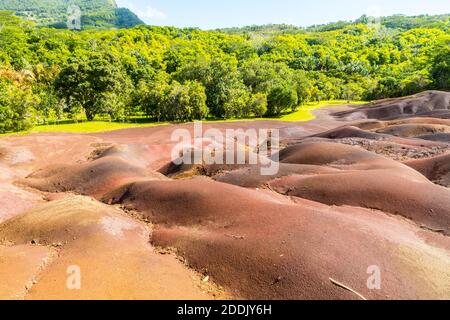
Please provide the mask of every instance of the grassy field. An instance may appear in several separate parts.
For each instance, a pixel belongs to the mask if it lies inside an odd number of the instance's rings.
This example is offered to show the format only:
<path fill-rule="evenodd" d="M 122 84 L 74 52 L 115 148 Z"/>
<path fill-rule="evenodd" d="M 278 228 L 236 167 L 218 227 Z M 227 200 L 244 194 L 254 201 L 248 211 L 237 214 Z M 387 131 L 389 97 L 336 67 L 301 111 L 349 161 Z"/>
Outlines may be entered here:
<path fill-rule="evenodd" d="M 33 129 L 16 133 L 0 134 L 0 136 L 7 136 L 21 134 L 26 134 L 36 132 L 57 132 L 80 133 L 89 133 L 111 131 L 122 129 L 166 125 L 169 123 L 147 122 L 149 123 L 138 123 L 98 121 L 93 121 L 91 122 L 83 122 L 64 124 L 43 125 L 34 127 Z M 315 118 L 311 111 L 326 106 L 344 104 L 348 104 L 348 101 L 336 100 L 331 101 L 325 101 L 317 103 L 309 103 L 303 106 L 297 111 L 278 118 L 244 119 L 228 120 L 209 120 L 205 122 L 219 122 L 242 121 L 256 121 L 271 120 L 282 121 L 303 122 L 311 120 Z M 353 101 L 349 104 L 364 104 L 364 101 Z"/>

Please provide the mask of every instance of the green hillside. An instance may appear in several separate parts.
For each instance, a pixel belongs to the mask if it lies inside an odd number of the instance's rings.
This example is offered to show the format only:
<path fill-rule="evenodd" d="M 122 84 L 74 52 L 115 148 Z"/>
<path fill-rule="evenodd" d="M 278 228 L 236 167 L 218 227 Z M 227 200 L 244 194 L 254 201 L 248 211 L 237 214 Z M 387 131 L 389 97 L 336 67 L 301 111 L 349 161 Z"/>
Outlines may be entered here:
<path fill-rule="evenodd" d="M 305 28 L 292 25 L 284 24 L 250 25 L 252 26 L 217 29 L 217 31 L 229 34 L 242 34 L 270 36 L 285 34 L 296 34 L 312 32 L 323 32 L 337 30 L 356 25 L 369 23 L 373 18 L 364 15 L 354 21 L 342 21 L 332 22 L 325 24 L 309 26 Z M 380 17 L 377 22 L 384 28 L 389 29 L 395 29 L 405 31 L 417 28 L 434 28 L 448 31 L 450 26 L 450 14 L 432 15 L 409 16 L 399 15 Z"/>
<path fill-rule="evenodd" d="M 67 28 L 67 24 L 69 8 L 74 5 L 79 7 L 81 11 L 81 26 L 83 29 L 92 28 L 129 28 L 143 23 L 134 13 L 125 8 L 118 8 L 114 0 L 29 0 L 25 1 L 13 0 L 0 0 L 0 10 L 7 10 L 14 11 L 16 15 L 35 22 L 39 25 L 60 28 Z"/>

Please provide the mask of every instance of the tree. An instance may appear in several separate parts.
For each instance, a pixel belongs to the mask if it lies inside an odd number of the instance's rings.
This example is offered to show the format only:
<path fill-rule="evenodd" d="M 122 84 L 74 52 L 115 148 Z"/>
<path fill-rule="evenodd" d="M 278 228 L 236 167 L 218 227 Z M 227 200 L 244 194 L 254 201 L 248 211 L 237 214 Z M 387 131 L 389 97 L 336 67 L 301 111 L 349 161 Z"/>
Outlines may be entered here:
<path fill-rule="evenodd" d="M 343 87 L 342 92 L 342 98 L 349 101 L 354 100 L 361 100 L 364 90 L 359 84 L 355 83 L 348 83 Z"/>
<path fill-rule="evenodd" d="M 256 60 L 252 60 L 245 62 L 240 69 L 243 79 L 244 84 L 250 88 L 253 92 L 268 93 L 270 87 L 275 79 L 279 77 L 274 63 L 270 61 L 265 61 L 257 59 Z"/>
<path fill-rule="evenodd" d="M 246 108 L 244 108 L 244 115 L 245 117 L 249 117 L 253 116 L 259 118 L 264 116 L 267 112 L 267 106 L 268 104 L 267 99 L 267 95 L 262 93 L 257 93 L 253 95 L 252 95 Z"/>
<path fill-rule="evenodd" d="M 232 58 L 224 59 L 216 57 L 209 61 L 202 59 L 195 61 L 197 62 L 187 64 L 180 69 L 175 76 L 179 81 L 194 80 L 198 81 L 203 84 L 206 90 L 207 101 L 207 105 L 212 115 L 218 118 L 224 119 L 237 116 L 239 115 L 239 110 L 244 104 L 241 94 L 246 95 L 247 91 L 240 77 L 237 67 L 237 60 Z"/>
<path fill-rule="evenodd" d="M 450 90 L 450 41 L 448 41 L 445 46 L 442 47 L 435 56 L 432 63 L 431 76 L 432 81 L 434 89 Z"/>
<path fill-rule="evenodd" d="M 394 97 L 399 95 L 401 90 L 399 80 L 393 77 L 387 77 L 379 80 L 377 85 L 373 90 L 368 96 L 370 100 L 385 98 L 390 97 Z"/>
<path fill-rule="evenodd" d="M 426 90 L 432 82 L 429 78 L 428 72 L 415 72 L 401 81 L 401 95 L 409 95 Z"/>
<path fill-rule="evenodd" d="M 70 108 L 78 106 L 84 109 L 87 120 L 92 121 L 97 114 L 107 113 L 114 115 L 118 108 L 123 106 L 122 98 L 129 87 L 129 79 L 126 78 L 122 69 L 99 55 L 87 59 L 79 58 L 74 60 L 62 70 L 55 82 L 55 86 L 61 99 L 62 97 Z M 114 96 L 114 104 L 111 103 L 111 96 Z"/>
<path fill-rule="evenodd" d="M 236 118 L 240 118 L 246 116 L 246 109 L 250 104 L 250 92 L 243 84 L 239 85 L 236 84 L 232 87 L 227 88 L 227 97 L 223 104 L 222 108 L 223 116 L 220 113 L 220 117 L 226 119 Z"/>
<path fill-rule="evenodd" d="M 170 83 L 170 77 L 165 71 L 160 71 L 150 80 L 141 80 L 138 85 L 134 93 L 133 104 L 138 108 L 148 117 L 153 117 L 160 121 L 165 115 L 165 100 L 170 92 L 171 88 Z"/>
<path fill-rule="evenodd" d="M 294 107 L 298 105 L 298 96 L 296 90 L 289 83 L 285 82 L 280 82 L 273 86 L 268 96 L 268 107 L 267 116 L 279 116 L 288 109 Z"/>
<path fill-rule="evenodd" d="M 30 90 L 22 90 L 15 86 L 0 79 L 0 133 L 5 133 L 5 132 L 26 130 L 33 126 L 34 122 L 33 117 L 34 108 L 37 102 L 37 98 L 32 94 Z"/>
<path fill-rule="evenodd" d="M 188 81 L 183 85 L 187 87 L 189 96 L 189 104 L 187 108 L 189 116 L 189 120 L 201 120 L 205 118 L 209 114 L 209 110 L 206 103 L 207 98 L 204 86 L 200 83 L 196 81 Z"/>
<path fill-rule="evenodd" d="M 298 99 L 298 105 L 302 105 L 306 103 L 311 100 L 312 95 L 313 91 L 314 88 L 312 83 L 307 76 L 307 73 L 301 70 L 299 70 L 294 74 L 293 79 Z"/>
<path fill-rule="evenodd" d="M 183 84 L 173 81 L 170 92 L 164 102 L 164 119 L 171 121 L 188 121 L 204 119 L 208 113 L 208 109 L 206 105 L 206 96 L 204 87 L 199 82 L 193 81 L 189 81 Z"/>

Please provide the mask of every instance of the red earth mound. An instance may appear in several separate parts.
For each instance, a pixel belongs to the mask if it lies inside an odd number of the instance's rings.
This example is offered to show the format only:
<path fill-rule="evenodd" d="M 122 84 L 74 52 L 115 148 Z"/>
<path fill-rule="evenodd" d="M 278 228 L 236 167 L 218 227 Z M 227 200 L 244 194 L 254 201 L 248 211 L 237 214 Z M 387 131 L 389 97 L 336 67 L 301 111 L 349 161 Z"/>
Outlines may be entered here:
<path fill-rule="evenodd" d="M 445 234 L 450 236 L 450 190 L 434 185 L 430 182 L 423 182 L 419 180 L 407 179 L 403 176 L 398 176 L 394 170 L 370 170 L 372 171 L 348 172 L 315 176 L 294 176 L 282 178 L 269 183 L 271 188 L 285 195 L 304 198 L 330 205 L 347 205 L 380 210 L 389 213 L 403 216 L 414 221 L 422 227 Z"/>
<path fill-rule="evenodd" d="M 429 135 L 419 136 L 418 138 L 425 140 L 434 141 L 438 141 L 443 142 L 450 143 L 450 133 L 436 133 L 438 134 L 433 134 Z"/>
<path fill-rule="evenodd" d="M 354 110 L 335 113 L 334 115 L 348 121 L 352 121 L 362 119 L 376 119 L 385 120 L 396 119 L 404 117 L 421 116 L 431 116 L 437 118 L 447 118 L 450 114 L 450 93 L 438 91 L 430 91 L 419 94 L 402 98 L 382 100 L 374 102 L 362 107 L 358 107 Z"/>
<path fill-rule="evenodd" d="M 53 165 L 47 168 L 40 170 L 29 176 L 22 182 L 29 186 L 47 192 L 66 192 L 70 191 L 85 195 L 90 195 L 96 197 L 100 197 L 105 193 L 127 182 L 142 179 L 164 179 L 163 175 L 153 172 L 141 167 L 131 164 L 129 161 L 117 156 L 105 156 L 83 164 L 69 165 L 70 166 L 63 165 L 57 166 Z"/>
<path fill-rule="evenodd" d="M 377 133 L 389 134 L 390 135 L 404 137 L 408 138 L 409 137 L 415 137 L 425 135 L 431 135 L 443 133 L 450 133 L 450 126 L 439 125 L 431 124 L 403 124 L 401 125 L 392 125 L 387 128 L 383 129 L 377 130 Z"/>
<path fill-rule="evenodd" d="M 279 178 L 296 174 L 303 175 L 310 175 L 334 173 L 339 172 L 339 170 L 330 167 L 311 165 L 293 164 L 279 163 L 279 169 L 276 174 L 270 175 L 261 175 L 261 166 L 247 166 L 236 170 L 225 172 L 218 172 L 211 177 L 217 181 L 226 183 L 247 188 L 255 188 L 264 187 L 266 183 L 277 178 Z"/>
<path fill-rule="evenodd" d="M 422 176 L 413 170 L 397 162 L 379 155 L 369 152 L 361 148 L 325 141 L 314 141 L 305 140 L 304 142 L 288 147 L 280 151 L 278 158 L 281 163 L 300 164 L 308 165 L 325 166 L 343 170 L 365 170 L 386 169 L 390 168 L 398 170 L 400 172 L 404 172 L 406 176 L 420 180 L 425 180 Z"/>
<path fill-rule="evenodd" d="M 171 152 L 177 142 L 171 141 L 173 129 L 186 129 L 193 134 L 193 124 L 162 126 L 83 135 L 71 134 L 38 134 L 2 138 L 0 146 L 0 196 L 4 202 L 0 212 L 0 298 L 17 299 L 120 299 L 189 299 L 223 297 L 261 299 L 360 299 L 361 295 L 368 299 L 450 299 L 450 190 L 442 186 L 448 181 L 448 144 L 444 138 L 450 123 L 445 118 L 448 108 L 448 93 L 429 92 L 410 97 L 380 101 L 363 107 L 337 106 L 314 111 L 318 118 L 307 123 L 265 121 L 204 124 L 204 129 L 280 129 L 281 151 L 270 160 L 280 168 L 274 175 L 262 176 L 261 165 L 250 165 L 248 160 L 236 165 L 190 165 L 174 166 L 170 164 Z M 81 291 L 67 290 L 67 267 L 72 265 L 81 267 L 83 283 Z M 381 271 L 381 290 L 369 290 L 368 280 L 373 269 Z M 157 253 L 175 252 L 185 264 L 180 263 L 172 254 L 162 255 Z M 241 145 L 250 155 L 262 150 L 257 150 Z M 72 193 L 92 196 L 105 204 Z"/>
<path fill-rule="evenodd" d="M 402 298 L 428 298 L 441 295 L 448 296 L 447 288 L 450 282 L 448 275 L 449 260 L 445 252 L 450 244 L 447 239 L 429 232 L 421 231 L 410 223 L 392 218 L 384 214 L 355 208 L 333 208 L 303 200 L 294 203 L 266 191 L 254 191 L 212 181 L 205 178 L 198 178 L 193 180 L 138 182 L 122 188 L 104 198 L 105 202 L 118 202 L 130 209 L 139 211 L 156 224 L 153 234 L 153 243 L 159 246 L 176 248 L 195 269 L 205 271 L 218 283 L 223 285 L 236 296 L 253 299 L 360 299 L 356 295 L 333 284 L 330 279 L 344 283 L 369 299 Z M 367 268 L 374 264 L 380 266 L 386 277 L 386 287 L 379 291 L 367 290 Z M 427 245 L 422 235 L 440 243 L 441 249 L 436 251 Z M 440 273 L 435 278 L 432 272 L 424 274 L 410 271 L 431 268 Z M 404 290 L 404 283 L 408 283 L 409 290 Z"/>
<path fill-rule="evenodd" d="M 370 132 L 359 128 L 355 126 L 345 126 L 339 128 L 328 131 L 324 133 L 321 133 L 314 136 L 317 137 L 331 139 L 339 139 L 352 137 L 353 138 L 361 138 L 373 140 L 381 140 L 387 136 L 379 133 Z"/>
<path fill-rule="evenodd" d="M 360 121 L 333 129 L 326 132 L 308 137 L 308 140 L 315 140 L 319 137 L 333 140 L 334 142 L 361 147 L 371 152 L 379 154 L 401 161 L 435 156 L 446 152 L 449 146 L 446 140 L 446 133 L 439 133 L 450 130 L 450 123 L 448 120 L 428 118 L 409 118 L 409 119 L 386 121 Z M 421 135 L 425 133 L 431 133 L 425 136 Z M 296 142 L 304 141 L 306 139 L 302 139 Z"/>
<path fill-rule="evenodd" d="M 352 126 L 344 126 L 311 137 L 323 138 L 337 140 L 337 139 L 354 138 L 379 141 L 385 141 L 409 146 L 436 147 L 447 147 L 447 143 L 443 139 L 442 141 L 438 138 L 433 139 L 432 137 L 442 135 L 437 128 L 433 128 L 433 125 L 428 125 L 432 128 L 428 128 L 424 125 L 405 125 L 391 126 L 386 122 L 378 122 L 374 130 L 362 129 L 357 127 L 371 127 L 375 125 L 372 121 L 368 123 L 356 123 Z M 421 132 L 428 130 L 436 129 L 435 133 L 427 135 L 430 141 L 426 141 L 422 140 Z M 450 130 L 450 126 L 438 126 L 445 130 Z"/>
<path fill-rule="evenodd" d="M 280 161 L 284 163 L 319 165 L 324 165 L 343 170 L 337 173 L 309 176 L 296 176 L 280 179 L 271 183 L 270 186 L 283 194 L 300 197 L 331 205 L 349 205 L 370 208 L 404 216 L 428 227 L 449 234 L 450 230 L 450 190 L 434 186 L 426 179 L 415 171 L 409 169 L 399 163 L 374 154 L 361 149 L 337 144 L 306 142 L 280 151 Z"/>
<path fill-rule="evenodd" d="M 424 175 L 429 179 L 434 182 L 438 184 L 446 187 L 450 187 L 450 154 L 447 153 L 443 155 L 431 158 L 416 160 L 405 162 L 405 164 L 413 168 Z"/>
<path fill-rule="evenodd" d="M 76 196 L 52 202 L 29 211 L 22 215 L 0 224 L 0 239 L 9 245 L 0 247 L 0 298 L 15 299 L 176 299 L 207 299 L 211 297 L 200 288 L 201 279 L 193 280 L 197 276 L 192 272 L 185 269 L 174 257 L 158 255 L 148 243 L 150 234 L 145 225 L 126 216 L 116 209 L 103 205 L 92 199 Z M 68 269 L 80 271 L 80 287 L 76 291 L 68 285 Z M 11 274 L 15 274 L 15 282 L 10 280 Z"/>
<path fill-rule="evenodd" d="M 450 235 L 450 190 L 433 185 L 429 180 L 418 172 L 400 163 L 369 152 L 362 149 L 335 143 L 307 141 L 287 148 L 281 151 L 279 157 L 281 163 L 295 165 L 309 165 L 312 170 L 301 173 L 297 173 L 293 170 L 285 172 L 281 169 L 278 175 L 279 179 L 271 181 L 270 177 L 255 178 L 255 172 L 243 169 L 218 176 L 217 180 L 247 187 L 264 187 L 263 183 L 268 183 L 270 188 L 284 195 L 299 197 L 323 203 L 329 205 L 348 205 L 381 210 L 393 214 L 397 214 L 410 219 L 427 228 L 445 233 Z M 327 172 L 325 168 L 333 170 Z"/>

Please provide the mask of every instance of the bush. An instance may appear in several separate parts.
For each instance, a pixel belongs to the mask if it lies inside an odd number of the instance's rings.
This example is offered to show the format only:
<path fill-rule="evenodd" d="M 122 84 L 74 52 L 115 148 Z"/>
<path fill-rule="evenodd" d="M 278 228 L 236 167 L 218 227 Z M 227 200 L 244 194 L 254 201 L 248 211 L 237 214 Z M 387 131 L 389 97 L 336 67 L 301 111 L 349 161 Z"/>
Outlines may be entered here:
<path fill-rule="evenodd" d="M 259 118 L 264 116 L 267 112 L 267 106 L 268 104 L 267 99 L 267 95 L 261 93 L 257 93 L 252 96 L 247 107 L 246 117 L 250 117 L 253 116 Z"/>
<path fill-rule="evenodd" d="M 33 118 L 34 107 L 37 101 L 36 97 L 28 90 L 22 90 L 12 85 L 0 83 L 0 133 L 21 131 L 31 128 L 34 124 L 34 116 Z"/>
<path fill-rule="evenodd" d="M 296 90 L 287 83 L 279 83 L 272 88 L 268 96 L 268 107 L 267 116 L 278 116 L 290 108 L 292 108 L 298 105 L 298 96 Z"/>
<path fill-rule="evenodd" d="M 170 92 L 164 100 L 163 103 L 163 119 L 170 121 L 183 121 L 202 120 L 208 115 L 208 109 L 206 105 L 206 99 L 205 88 L 199 83 L 195 81 L 187 81 L 184 85 L 174 81 L 172 84 Z"/>

